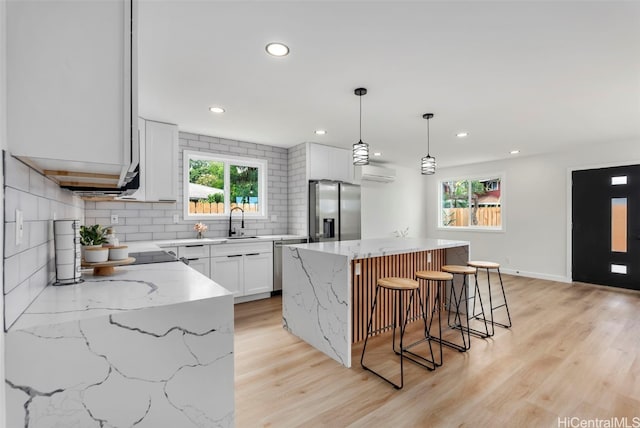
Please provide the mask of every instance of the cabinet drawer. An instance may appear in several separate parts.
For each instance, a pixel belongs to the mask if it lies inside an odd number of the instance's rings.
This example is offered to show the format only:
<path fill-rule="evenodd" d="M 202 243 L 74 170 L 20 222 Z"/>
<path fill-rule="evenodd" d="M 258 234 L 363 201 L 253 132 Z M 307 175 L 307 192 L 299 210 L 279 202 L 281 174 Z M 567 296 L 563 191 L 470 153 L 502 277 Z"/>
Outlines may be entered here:
<path fill-rule="evenodd" d="M 184 257 L 188 259 L 193 258 L 209 258 L 209 245 L 197 244 L 193 245 L 182 246 L 178 247 L 178 257 Z"/>
<path fill-rule="evenodd" d="M 212 246 L 212 256 L 238 255 L 239 254 L 268 253 L 273 252 L 273 244 L 270 240 L 265 242 L 238 243 L 226 244 L 221 244 Z"/>

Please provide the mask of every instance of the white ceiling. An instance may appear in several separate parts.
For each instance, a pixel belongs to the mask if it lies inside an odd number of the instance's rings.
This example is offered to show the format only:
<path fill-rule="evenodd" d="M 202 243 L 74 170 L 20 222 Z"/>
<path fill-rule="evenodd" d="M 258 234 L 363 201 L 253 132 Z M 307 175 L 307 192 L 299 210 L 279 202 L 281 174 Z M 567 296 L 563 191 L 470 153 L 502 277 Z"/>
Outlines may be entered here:
<path fill-rule="evenodd" d="M 426 122 L 421 115 L 427 111 L 436 114 L 431 121 L 431 152 L 441 167 L 509 157 L 509 150 L 520 149 L 521 156 L 632 139 L 640 142 L 640 2 L 527 2 L 517 1 L 481 2 L 284 1 L 141 1 L 140 6 L 139 62 L 140 116 L 179 124 L 180 130 L 238 140 L 288 147 L 308 140 L 348 148 L 358 140 L 358 98 L 352 90 L 363 85 L 369 92 L 363 99 L 363 139 L 375 151 L 382 151 L 384 161 L 418 167 L 420 157 L 426 154 Z M 285 58 L 269 57 L 264 46 L 273 40 L 287 43 L 292 52 Z M 227 112 L 218 116 L 207 111 L 212 104 L 224 107 Z M 315 136 L 314 129 L 327 129 L 326 136 Z M 462 129 L 470 134 L 466 139 L 455 138 Z"/>

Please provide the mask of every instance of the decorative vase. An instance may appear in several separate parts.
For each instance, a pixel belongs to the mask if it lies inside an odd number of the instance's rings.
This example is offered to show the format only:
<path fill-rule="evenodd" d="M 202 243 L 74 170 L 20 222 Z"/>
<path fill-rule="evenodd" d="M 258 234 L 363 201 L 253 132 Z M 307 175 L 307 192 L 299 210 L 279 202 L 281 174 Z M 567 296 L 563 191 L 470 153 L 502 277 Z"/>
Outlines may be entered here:
<path fill-rule="evenodd" d="M 198 231 L 197 234 L 197 239 L 203 239 L 204 237 L 204 235 L 202 231 Z"/>

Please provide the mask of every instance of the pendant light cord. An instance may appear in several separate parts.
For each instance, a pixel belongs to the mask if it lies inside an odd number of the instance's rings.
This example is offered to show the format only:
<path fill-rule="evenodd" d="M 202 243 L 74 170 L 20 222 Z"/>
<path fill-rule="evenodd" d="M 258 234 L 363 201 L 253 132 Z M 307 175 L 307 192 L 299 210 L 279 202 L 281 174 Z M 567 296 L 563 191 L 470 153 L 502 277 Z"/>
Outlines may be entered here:
<path fill-rule="evenodd" d="M 359 96 L 360 106 L 360 127 L 359 134 L 360 132 L 360 137 L 359 139 L 361 143 L 362 141 L 361 137 L 362 131 L 362 95 Z"/>
<path fill-rule="evenodd" d="M 430 136 L 429 119 L 427 119 L 427 135 L 428 151 L 427 156 L 430 157 Z"/>

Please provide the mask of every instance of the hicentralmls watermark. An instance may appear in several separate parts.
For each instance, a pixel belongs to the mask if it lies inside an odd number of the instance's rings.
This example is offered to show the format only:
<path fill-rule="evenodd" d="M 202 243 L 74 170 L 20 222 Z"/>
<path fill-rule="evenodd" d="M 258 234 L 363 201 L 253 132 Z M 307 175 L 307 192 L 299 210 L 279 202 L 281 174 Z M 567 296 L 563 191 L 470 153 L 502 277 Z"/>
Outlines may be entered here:
<path fill-rule="evenodd" d="M 558 417 L 558 428 L 640 428 L 640 416 L 638 417 L 615 417 L 602 419 L 598 418 L 592 419 L 587 419 L 576 417 Z"/>

